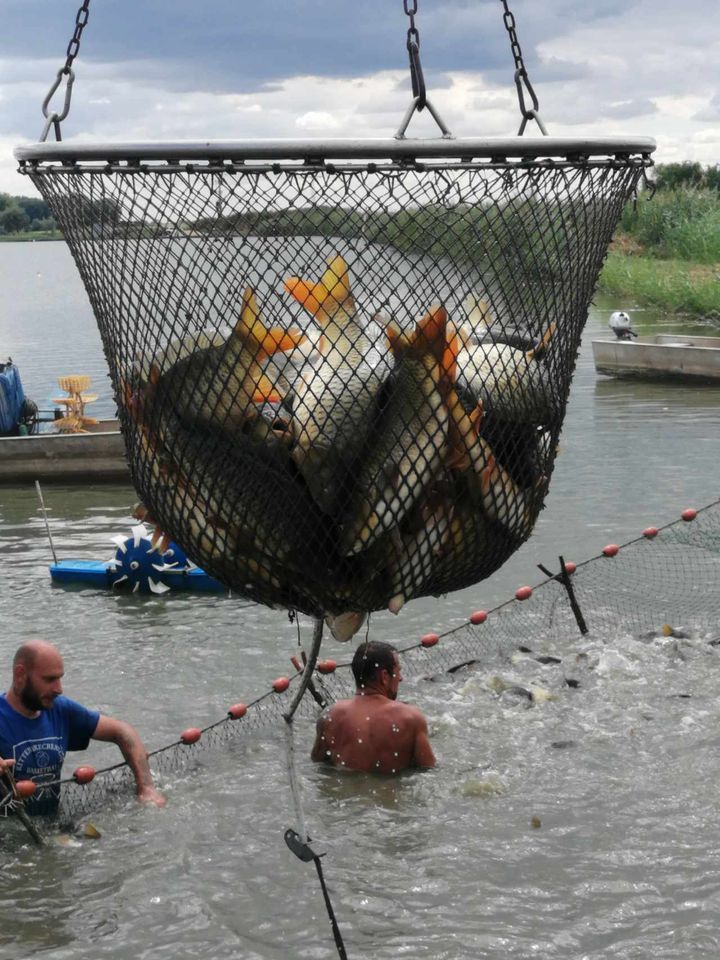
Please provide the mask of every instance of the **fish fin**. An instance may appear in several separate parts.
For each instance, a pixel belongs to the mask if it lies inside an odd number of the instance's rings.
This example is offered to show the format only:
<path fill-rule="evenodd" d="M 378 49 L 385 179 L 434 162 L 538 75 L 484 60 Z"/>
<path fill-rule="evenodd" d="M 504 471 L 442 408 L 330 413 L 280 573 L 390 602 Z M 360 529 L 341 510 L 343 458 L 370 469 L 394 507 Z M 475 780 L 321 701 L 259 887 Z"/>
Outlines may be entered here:
<path fill-rule="evenodd" d="M 477 405 L 469 415 L 469 418 L 473 428 L 474 436 L 478 438 L 484 417 L 484 405 L 482 400 L 479 400 Z"/>
<path fill-rule="evenodd" d="M 445 465 L 449 468 L 464 472 L 470 467 L 471 463 L 469 455 L 464 447 L 458 447 L 450 451 Z"/>
<path fill-rule="evenodd" d="M 313 316 L 321 321 L 333 316 L 345 305 L 350 305 L 354 314 L 355 307 L 350 286 L 348 266 L 343 257 L 337 256 L 328 261 L 327 267 L 319 282 L 307 281 L 294 276 L 284 282 L 285 289 Z"/>
<path fill-rule="evenodd" d="M 542 354 L 549 344 L 557 329 L 557 325 L 553 320 L 550 324 L 540 340 L 532 350 L 526 352 L 526 356 L 529 361 L 537 358 Z"/>
<path fill-rule="evenodd" d="M 277 388 L 277 385 L 266 376 L 262 374 L 259 378 L 252 396 L 253 403 L 261 403 L 266 402 L 275 403 L 279 403 L 282 398 Z"/>
<path fill-rule="evenodd" d="M 471 325 L 481 327 L 488 329 L 494 321 L 490 306 L 486 300 L 477 296 L 476 294 L 470 293 L 463 302 L 463 308 Z"/>
<path fill-rule="evenodd" d="M 396 356 L 407 344 L 407 339 L 393 322 L 389 321 L 384 328 L 389 350 Z"/>
<path fill-rule="evenodd" d="M 256 298 L 253 289 L 249 287 L 244 292 L 240 316 L 233 330 L 233 335 L 249 345 L 256 355 L 271 356 L 279 352 L 286 352 L 296 347 L 306 339 L 304 334 L 296 330 L 284 330 L 278 327 L 266 327 L 259 311 Z"/>
<path fill-rule="evenodd" d="M 454 383 L 457 378 L 457 360 L 463 342 L 461 337 L 456 328 L 451 325 L 447 325 L 446 344 L 441 363 L 442 373 L 449 383 Z"/>
<path fill-rule="evenodd" d="M 444 307 L 440 306 L 431 309 L 418 323 L 411 342 L 417 353 L 422 354 L 430 353 L 437 360 L 438 364 L 443 365 L 447 343 L 446 329 L 447 323 L 447 312 Z"/>

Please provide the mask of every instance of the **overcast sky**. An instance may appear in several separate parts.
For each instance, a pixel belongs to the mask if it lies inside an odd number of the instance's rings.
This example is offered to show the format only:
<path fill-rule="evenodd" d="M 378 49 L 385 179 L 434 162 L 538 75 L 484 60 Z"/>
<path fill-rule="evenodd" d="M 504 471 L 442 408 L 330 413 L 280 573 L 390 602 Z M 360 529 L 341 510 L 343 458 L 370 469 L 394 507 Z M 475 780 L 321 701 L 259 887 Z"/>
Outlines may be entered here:
<path fill-rule="evenodd" d="M 83 35 L 70 114 L 63 124 L 63 139 L 130 140 L 197 138 L 393 136 L 411 99 L 405 42 L 408 23 L 401 0 L 211 0 L 91 0 L 90 21 Z M 720 162 L 720 31 L 717 0 L 510 0 L 526 65 L 539 99 L 542 117 L 551 135 L 576 137 L 633 134 L 657 139 L 656 161 L 698 160 L 707 165 Z M 422 60 L 431 101 L 455 136 L 514 136 L 519 122 L 511 58 L 500 0 L 417 0 Z M 38 139 L 43 123 L 41 104 L 64 59 L 80 0 L 0 0 L 0 191 L 32 194 L 32 187 L 14 171 L 13 146 Z M 409 135 L 433 135 L 437 132 L 425 114 L 413 122 Z"/>

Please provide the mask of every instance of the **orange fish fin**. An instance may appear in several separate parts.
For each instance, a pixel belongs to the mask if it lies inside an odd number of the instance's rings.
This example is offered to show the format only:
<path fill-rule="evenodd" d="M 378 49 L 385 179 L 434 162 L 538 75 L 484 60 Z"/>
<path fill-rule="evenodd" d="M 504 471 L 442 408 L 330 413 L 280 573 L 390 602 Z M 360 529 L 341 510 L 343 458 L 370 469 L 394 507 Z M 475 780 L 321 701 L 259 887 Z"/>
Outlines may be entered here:
<path fill-rule="evenodd" d="M 321 310 L 321 299 L 318 298 L 318 293 L 322 299 L 322 291 L 318 290 L 318 285 L 301 279 L 297 277 L 291 277 L 284 281 L 285 290 L 299 302 L 311 315 L 315 316 Z"/>
<path fill-rule="evenodd" d="M 447 344 L 446 332 L 447 318 L 447 313 L 444 307 L 435 307 L 418 322 L 412 339 L 412 343 L 420 353 L 431 353 L 442 366 Z"/>
<path fill-rule="evenodd" d="M 277 385 L 270 380 L 267 376 L 261 375 L 256 383 L 254 392 L 252 396 L 252 402 L 257 403 L 269 402 L 272 403 L 279 403 L 282 398 L 277 388 Z"/>
<path fill-rule="evenodd" d="M 354 313 L 354 304 L 350 284 L 348 267 L 344 258 L 338 255 L 328 260 L 327 268 L 318 282 L 307 281 L 294 276 L 284 282 L 285 289 L 313 316 L 321 320 L 335 315 L 343 305 L 350 304 Z"/>
<path fill-rule="evenodd" d="M 254 291 L 248 287 L 244 292 L 240 316 L 235 326 L 233 334 L 249 346 L 255 355 L 271 356 L 278 352 L 285 352 L 294 348 L 305 340 L 305 335 L 296 330 L 284 330 L 279 327 L 266 327 L 260 314 Z"/>
<path fill-rule="evenodd" d="M 391 320 L 385 327 L 385 333 L 389 349 L 395 356 L 407 345 L 407 339 Z"/>
<path fill-rule="evenodd" d="M 527 360 L 532 360 L 546 349 L 555 333 L 557 326 L 553 320 L 550 324 L 540 340 L 535 347 L 526 353 Z"/>
<path fill-rule="evenodd" d="M 484 406 L 482 400 L 479 400 L 476 407 L 474 409 L 469 415 L 475 437 L 479 436 L 480 431 L 484 417 Z"/>

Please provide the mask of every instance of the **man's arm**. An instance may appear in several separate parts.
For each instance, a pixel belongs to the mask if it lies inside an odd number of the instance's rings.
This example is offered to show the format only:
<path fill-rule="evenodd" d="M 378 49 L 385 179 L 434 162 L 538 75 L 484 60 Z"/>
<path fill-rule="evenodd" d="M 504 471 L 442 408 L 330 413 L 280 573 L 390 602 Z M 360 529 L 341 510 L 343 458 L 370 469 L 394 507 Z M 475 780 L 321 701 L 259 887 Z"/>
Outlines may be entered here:
<path fill-rule="evenodd" d="M 323 714 L 318 719 L 316 726 L 316 738 L 311 753 L 311 760 L 315 762 L 322 762 L 328 760 L 328 746 L 324 737 L 325 727 L 325 715 Z"/>
<path fill-rule="evenodd" d="M 155 789 L 147 757 L 147 752 L 137 731 L 129 723 L 101 715 L 91 739 L 116 743 L 135 776 L 137 797 L 140 801 L 153 803 L 157 806 L 164 806 L 166 802 L 165 796 Z"/>
<path fill-rule="evenodd" d="M 429 740 L 427 723 L 425 717 L 419 713 L 413 752 L 413 762 L 415 767 L 422 768 L 433 768 L 436 764 L 436 759 Z"/>

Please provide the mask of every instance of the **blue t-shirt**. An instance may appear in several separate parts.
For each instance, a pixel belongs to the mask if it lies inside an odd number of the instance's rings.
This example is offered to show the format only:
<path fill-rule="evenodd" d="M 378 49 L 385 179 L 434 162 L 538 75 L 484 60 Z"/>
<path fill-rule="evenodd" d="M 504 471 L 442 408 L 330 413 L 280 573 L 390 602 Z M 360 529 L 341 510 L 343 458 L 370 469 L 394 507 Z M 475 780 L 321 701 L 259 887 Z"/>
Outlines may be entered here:
<path fill-rule="evenodd" d="M 13 709 L 3 693 L 0 697 L 0 756 L 5 759 L 15 759 L 13 774 L 16 780 L 31 779 L 38 785 L 37 793 L 25 804 L 28 812 L 37 815 L 53 814 L 57 809 L 59 800 L 59 786 L 43 786 L 59 779 L 66 752 L 86 749 L 101 715 L 62 695 L 57 697 L 50 709 L 41 711 L 38 717 L 31 719 Z M 7 807 L 0 806 L 0 813 L 7 813 Z"/>

